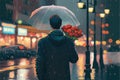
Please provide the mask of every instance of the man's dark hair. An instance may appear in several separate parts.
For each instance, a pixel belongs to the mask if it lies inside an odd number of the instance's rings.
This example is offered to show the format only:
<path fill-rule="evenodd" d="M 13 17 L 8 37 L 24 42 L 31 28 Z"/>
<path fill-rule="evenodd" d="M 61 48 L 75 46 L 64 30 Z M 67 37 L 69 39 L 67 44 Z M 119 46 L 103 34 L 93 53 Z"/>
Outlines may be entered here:
<path fill-rule="evenodd" d="M 62 23 L 62 19 L 57 15 L 54 15 L 50 17 L 50 24 L 53 29 L 60 29 L 60 27 Z"/>

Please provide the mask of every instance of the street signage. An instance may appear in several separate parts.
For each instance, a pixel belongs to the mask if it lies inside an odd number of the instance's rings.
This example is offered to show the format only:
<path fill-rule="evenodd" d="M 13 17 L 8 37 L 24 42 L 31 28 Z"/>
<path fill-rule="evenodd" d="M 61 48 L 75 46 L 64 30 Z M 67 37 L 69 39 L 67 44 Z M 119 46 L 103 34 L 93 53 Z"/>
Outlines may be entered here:
<path fill-rule="evenodd" d="M 23 28 L 18 28 L 18 35 L 21 36 L 27 36 L 27 29 Z"/>
<path fill-rule="evenodd" d="M 5 34 L 15 34 L 15 28 L 6 26 L 3 26 L 2 33 Z"/>

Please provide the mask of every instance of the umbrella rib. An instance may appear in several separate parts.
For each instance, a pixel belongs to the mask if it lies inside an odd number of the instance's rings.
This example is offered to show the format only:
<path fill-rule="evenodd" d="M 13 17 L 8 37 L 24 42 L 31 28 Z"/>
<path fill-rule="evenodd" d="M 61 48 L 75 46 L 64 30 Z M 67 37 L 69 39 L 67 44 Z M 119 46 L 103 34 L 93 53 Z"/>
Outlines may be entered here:
<path fill-rule="evenodd" d="M 41 20 L 45 20 L 43 19 L 44 17 L 50 9 L 47 9 L 41 19 Z"/>

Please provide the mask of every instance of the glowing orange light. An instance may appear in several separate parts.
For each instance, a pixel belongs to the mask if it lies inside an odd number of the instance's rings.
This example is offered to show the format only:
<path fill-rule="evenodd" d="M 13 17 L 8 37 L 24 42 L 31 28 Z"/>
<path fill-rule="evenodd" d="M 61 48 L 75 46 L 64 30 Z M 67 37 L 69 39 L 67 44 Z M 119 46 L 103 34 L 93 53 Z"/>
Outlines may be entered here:
<path fill-rule="evenodd" d="M 102 34 L 106 34 L 106 31 L 104 30 L 103 29 Z"/>
<path fill-rule="evenodd" d="M 23 38 L 25 37 L 20 37 L 21 40 L 25 39 Z"/>
<path fill-rule="evenodd" d="M 105 54 L 109 52 L 106 50 L 103 51 L 104 55 Z"/>
<path fill-rule="evenodd" d="M 35 35 L 38 37 L 40 37 L 40 35 L 38 34 Z"/>
<path fill-rule="evenodd" d="M 106 27 L 104 26 L 106 25 L 102 24 L 102 28 Z"/>
<path fill-rule="evenodd" d="M 107 27 L 109 27 L 109 24 L 107 23 L 104 25 Z"/>
<path fill-rule="evenodd" d="M 110 43 L 114 42 L 113 41 L 111 38 L 107 41 Z"/>
<path fill-rule="evenodd" d="M 106 45 L 106 41 L 102 41 L 102 44 L 105 45 Z"/>
<path fill-rule="evenodd" d="M 22 50 L 25 48 L 23 46 L 19 46 L 19 49 Z"/>
<path fill-rule="evenodd" d="M 90 34 L 94 34 L 94 31 L 90 31 Z"/>
<path fill-rule="evenodd" d="M 119 45 L 120 44 L 120 40 L 116 40 L 116 44 Z"/>
<path fill-rule="evenodd" d="M 84 42 L 83 47 L 86 47 L 87 44 L 85 43 Z"/>
<path fill-rule="evenodd" d="M 2 31 L 2 27 L 0 25 L 0 31 Z"/>
<path fill-rule="evenodd" d="M 95 23 L 95 21 L 93 19 L 90 23 L 92 24 L 90 25 L 94 25 Z"/>
<path fill-rule="evenodd" d="M 106 34 L 109 34 L 109 31 L 106 31 Z"/>
<path fill-rule="evenodd" d="M 32 41 L 33 43 L 36 42 L 36 38 L 33 38 Z"/>
<path fill-rule="evenodd" d="M 89 40 L 92 40 L 91 36 L 90 38 L 89 36 Z"/>

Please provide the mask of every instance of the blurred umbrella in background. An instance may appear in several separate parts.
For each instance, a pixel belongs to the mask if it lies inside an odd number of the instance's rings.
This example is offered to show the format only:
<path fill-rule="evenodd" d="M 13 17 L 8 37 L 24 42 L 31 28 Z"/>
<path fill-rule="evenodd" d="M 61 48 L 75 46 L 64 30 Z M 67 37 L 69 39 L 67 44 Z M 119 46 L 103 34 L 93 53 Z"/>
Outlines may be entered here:
<path fill-rule="evenodd" d="M 52 15 L 56 15 L 55 14 L 60 16 L 62 20 L 62 26 L 68 24 L 70 24 L 74 26 L 79 26 L 80 24 L 74 13 L 70 10 L 63 6 L 49 5 L 51 6 L 42 6 L 39 8 L 33 11 L 28 21 L 29 23 L 30 24 L 35 27 L 41 30 L 51 30 L 51 28 L 49 24 L 49 19 Z"/>

